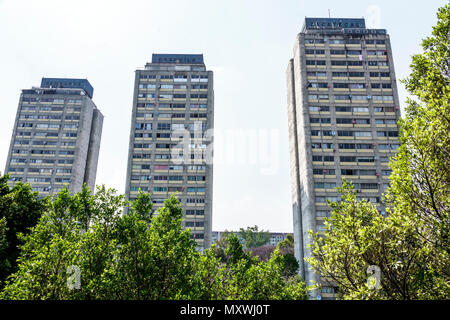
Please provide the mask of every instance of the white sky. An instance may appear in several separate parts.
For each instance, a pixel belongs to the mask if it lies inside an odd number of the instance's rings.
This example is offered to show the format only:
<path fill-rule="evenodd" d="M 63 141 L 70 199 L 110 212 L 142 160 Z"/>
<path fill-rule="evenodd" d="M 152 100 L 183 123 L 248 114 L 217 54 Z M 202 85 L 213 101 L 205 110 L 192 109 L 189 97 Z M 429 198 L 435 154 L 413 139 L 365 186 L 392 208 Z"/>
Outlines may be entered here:
<path fill-rule="evenodd" d="M 379 12 L 379 19 L 368 21 L 388 30 L 393 47 L 397 78 L 405 78 L 408 73 L 411 55 L 420 51 L 420 40 L 431 33 L 431 28 L 436 22 L 436 9 L 448 2 L 444 0 L 413 1 L 399 0 L 375 0 L 371 1 L 335 0 L 306 1 L 302 0 L 161 0 L 69 0 L 0 0 L 0 172 L 4 170 L 21 89 L 39 85 L 42 77 L 87 78 L 94 87 L 94 101 L 105 116 L 97 178 L 97 182 L 124 192 L 132 103 L 134 71 L 150 61 L 152 53 L 203 53 L 207 69 L 214 71 L 215 111 L 215 130 L 229 138 L 228 131 L 233 129 L 274 131 L 275 144 L 270 145 L 271 157 L 267 159 L 257 159 L 255 164 L 233 164 L 226 161 L 214 166 L 213 230 L 235 229 L 256 225 L 263 229 L 275 232 L 292 232 L 291 192 L 290 186 L 285 69 L 291 56 L 296 34 L 300 32 L 305 17 L 327 17 L 329 7 L 332 17 L 368 17 L 370 12 Z M 229 145 L 226 139 L 217 139 L 215 146 L 217 153 L 229 154 Z M 271 160 L 276 166 L 273 172 L 267 172 L 258 161 Z M 405 100 L 405 92 L 399 83 L 401 101 Z"/>

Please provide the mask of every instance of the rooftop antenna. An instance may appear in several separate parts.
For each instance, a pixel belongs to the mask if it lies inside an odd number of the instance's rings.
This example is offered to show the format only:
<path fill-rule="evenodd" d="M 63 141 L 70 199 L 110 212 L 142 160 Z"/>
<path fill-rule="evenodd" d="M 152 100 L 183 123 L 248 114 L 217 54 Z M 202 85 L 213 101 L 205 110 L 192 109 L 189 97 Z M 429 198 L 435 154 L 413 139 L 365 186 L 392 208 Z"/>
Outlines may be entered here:
<path fill-rule="evenodd" d="M 328 8 L 329 18 L 331 18 L 331 10 L 329 9 Z"/>

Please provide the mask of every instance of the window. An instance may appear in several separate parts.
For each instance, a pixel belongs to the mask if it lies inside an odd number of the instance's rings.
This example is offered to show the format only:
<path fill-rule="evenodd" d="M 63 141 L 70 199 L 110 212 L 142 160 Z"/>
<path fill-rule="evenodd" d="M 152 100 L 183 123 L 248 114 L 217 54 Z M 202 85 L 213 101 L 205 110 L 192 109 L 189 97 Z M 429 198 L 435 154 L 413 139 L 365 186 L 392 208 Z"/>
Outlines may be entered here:
<path fill-rule="evenodd" d="M 171 136 L 171 134 L 169 133 L 157 133 L 156 137 L 159 138 L 170 138 Z"/>
<path fill-rule="evenodd" d="M 171 130 L 171 124 L 169 123 L 158 123 L 157 126 L 157 130 Z"/>
<path fill-rule="evenodd" d="M 329 42 L 331 44 L 345 44 L 345 40 L 341 39 L 330 39 Z"/>
<path fill-rule="evenodd" d="M 352 96 L 351 94 L 351 99 L 354 100 L 359 101 L 368 100 L 368 97 L 365 95 L 354 95 Z"/>
<path fill-rule="evenodd" d="M 348 75 L 349 73 L 349 77 L 364 77 L 364 72 L 349 72 Z"/>
<path fill-rule="evenodd" d="M 152 130 L 152 124 L 150 123 L 143 123 L 137 122 L 135 126 L 135 129 L 138 130 Z"/>
<path fill-rule="evenodd" d="M 339 149 L 355 149 L 356 147 L 356 145 L 354 144 L 339 144 L 338 147 L 339 145 Z"/>
<path fill-rule="evenodd" d="M 349 84 L 347 83 L 333 83 L 333 87 L 336 88 L 349 88 Z"/>
<path fill-rule="evenodd" d="M 354 136 L 354 132 L 350 131 L 338 131 L 338 136 L 343 136 L 347 137 Z"/>
<path fill-rule="evenodd" d="M 332 60 L 331 63 L 332 66 L 346 66 L 347 64 L 348 63 L 344 60 Z"/>
<path fill-rule="evenodd" d="M 347 64 L 349 66 L 362 66 L 363 64 L 363 62 L 361 61 L 348 61 Z"/>
<path fill-rule="evenodd" d="M 368 113 L 369 111 L 370 110 L 366 107 L 355 107 L 351 110 L 353 110 L 353 112 L 364 113 Z"/>
<path fill-rule="evenodd" d="M 330 111 L 330 107 L 326 106 L 318 107 L 320 106 L 310 106 L 309 109 L 310 112 L 328 112 Z"/>
<path fill-rule="evenodd" d="M 354 176 L 358 175 L 358 171 L 357 170 L 349 169 L 342 169 L 341 171 L 341 175 L 350 176 Z"/>
<path fill-rule="evenodd" d="M 363 131 L 357 131 L 354 133 L 355 137 L 371 137 L 372 135 L 372 133 L 371 132 Z"/>
<path fill-rule="evenodd" d="M 361 83 L 352 83 L 354 84 L 349 84 L 349 88 L 352 89 L 363 89 L 365 88 L 365 84 Z"/>
<path fill-rule="evenodd" d="M 361 189 L 376 190 L 380 189 L 379 188 L 378 184 L 376 183 L 361 183 L 360 186 Z"/>
<path fill-rule="evenodd" d="M 348 77 L 348 72 L 332 72 L 332 76 L 335 77 Z"/>
<path fill-rule="evenodd" d="M 337 106 L 336 108 L 336 112 L 352 112 L 352 108 L 350 107 L 345 107 Z"/>
<path fill-rule="evenodd" d="M 376 175 L 376 170 L 359 170 L 359 174 L 362 176 L 372 176 Z"/>
<path fill-rule="evenodd" d="M 309 83 L 308 86 L 310 88 L 328 88 L 328 83 Z"/>
<path fill-rule="evenodd" d="M 358 149 L 368 150 L 373 149 L 373 145 L 371 144 L 357 144 L 356 147 Z"/>

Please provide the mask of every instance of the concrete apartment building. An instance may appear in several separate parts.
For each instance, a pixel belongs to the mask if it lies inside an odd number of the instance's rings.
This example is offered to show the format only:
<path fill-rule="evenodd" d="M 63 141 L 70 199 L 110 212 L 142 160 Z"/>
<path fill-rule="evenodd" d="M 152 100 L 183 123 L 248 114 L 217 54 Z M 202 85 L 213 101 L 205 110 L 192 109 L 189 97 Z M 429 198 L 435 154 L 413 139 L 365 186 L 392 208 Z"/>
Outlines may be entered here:
<path fill-rule="evenodd" d="M 33 190 L 39 192 L 40 196 L 45 196 L 59 192 L 66 184 L 71 192 L 79 192 L 85 182 L 94 191 L 103 121 L 103 116 L 92 100 L 93 88 L 86 79 L 74 79 L 42 78 L 41 86 L 22 90 L 15 120 L 5 172 L 10 174 L 9 184 L 13 185 L 18 181 L 31 184 Z"/>
<path fill-rule="evenodd" d="M 377 205 L 380 212 L 385 212 L 381 202 L 382 195 L 389 184 L 390 171 L 388 166 L 389 158 L 394 155 L 399 146 L 397 121 L 400 115 L 399 102 L 390 39 L 385 29 L 366 29 L 364 19 L 318 18 L 306 18 L 304 27 L 297 37 L 294 46 L 294 57 L 289 62 L 287 70 L 288 105 L 293 216 L 294 222 L 295 254 L 300 263 L 300 273 L 308 283 L 320 280 L 303 259 L 311 256 L 309 230 L 323 234 L 325 226 L 323 220 L 331 214 L 327 201 L 340 201 L 340 196 L 334 188 L 342 184 L 342 178 L 352 181 L 360 199 L 366 199 Z M 333 297 L 334 287 L 325 285 L 321 294 L 324 299 Z"/>
<path fill-rule="evenodd" d="M 151 194 L 155 211 L 172 194 L 176 193 L 185 210 L 185 227 L 190 229 L 199 249 L 208 248 L 211 244 L 213 167 L 211 155 L 212 146 L 210 134 L 214 123 L 214 105 L 213 72 L 206 70 L 202 54 L 152 54 L 152 63 L 147 63 L 144 69 L 136 70 L 126 182 L 126 195 L 131 200 L 135 199 L 140 189 Z"/>

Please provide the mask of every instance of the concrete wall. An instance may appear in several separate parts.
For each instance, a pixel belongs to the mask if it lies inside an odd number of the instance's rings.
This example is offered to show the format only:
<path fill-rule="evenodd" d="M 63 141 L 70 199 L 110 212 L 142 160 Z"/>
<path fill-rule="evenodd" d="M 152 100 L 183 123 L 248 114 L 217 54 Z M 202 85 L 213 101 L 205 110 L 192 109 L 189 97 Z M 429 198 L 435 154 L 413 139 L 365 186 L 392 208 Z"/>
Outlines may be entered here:
<path fill-rule="evenodd" d="M 93 118 L 91 128 L 87 161 L 84 179 L 84 181 L 90 189 L 94 192 L 95 190 L 95 185 L 98 162 L 102 131 L 104 118 L 102 114 L 96 107 L 93 111 Z"/>

